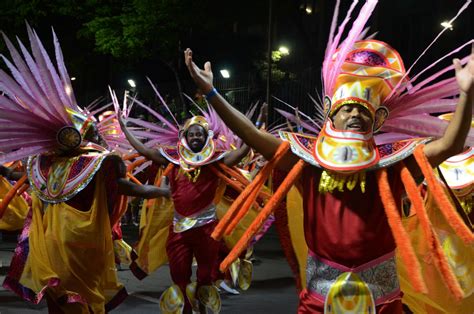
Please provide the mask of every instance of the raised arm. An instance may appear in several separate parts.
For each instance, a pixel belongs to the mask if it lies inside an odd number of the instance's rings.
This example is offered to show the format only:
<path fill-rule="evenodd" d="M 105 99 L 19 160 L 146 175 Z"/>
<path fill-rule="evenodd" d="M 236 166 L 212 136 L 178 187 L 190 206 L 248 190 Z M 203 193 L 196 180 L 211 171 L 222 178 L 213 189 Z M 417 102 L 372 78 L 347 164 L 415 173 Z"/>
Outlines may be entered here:
<path fill-rule="evenodd" d="M 425 145 L 424 151 L 432 166 L 436 167 L 448 158 L 463 151 L 467 135 L 471 127 L 472 114 L 472 110 L 474 99 L 474 45 L 468 62 L 463 69 L 459 60 L 454 58 L 453 62 L 455 67 L 456 77 L 460 91 L 460 97 L 454 114 L 443 136 Z"/>
<path fill-rule="evenodd" d="M 124 178 L 120 178 L 118 182 L 118 190 L 119 194 L 138 197 L 142 197 L 147 199 L 161 197 L 170 197 L 170 189 L 168 188 L 159 187 L 152 185 L 139 185 L 135 183 L 131 182 Z"/>
<path fill-rule="evenodd" d="M 231 167 L 238 164 L 248 153 L 250 151 L 250 147 L 246 144 L 244 143 L 241 147 L 237 149 L 232 151 L 224 157 L 223 161 L 225 165 Z"/>
<path fill-rule="evenodd" d="M 126 167 L 123 161 L 117 156 L 113 155 L 108 157 L 108 161 L 113 163 L 113 169 L 115 169 L 116 173 L 118 189 L 118 194 L 138 197 L 142 197 L 147 199 L 151 198 L 164 197 L 170 197 L 170 191 L 169 187 L 165 184 L 163 184 L 159 187 L 152 185 L 141 185 L 131 182 L 126 179 Z M 162 182 L 166 182 L 163 179 Z"/>
<path fill-rule="evenodd" d="M 282 141 L 269 134 L 258 129 L 254 125 L 245 115 L 234 108 L 218 93 L 211 93 L 214 89 L 213 84 L 213 76 L 210 62 L 206 62 L 204 66 L 204 70 L 200 69 L 192 60 L 192 51 L 188 48 L 185 52 L 185 62 L 192 78 L 201 91 L 207 95 L 211 95 L 208 100 L 228 127 L 236 134 L 247 144 L 261 154 L 268 160 L 272 158 L 281 142 Z M 290 168 L 298 159 L 293 155 L 289 153 L 285 159 L 281 161 L 280 166 L 284 168 Z"/>
<path fill-rule="evenodd" d="M 118 117 L 119 123 L 122 130 L 130 144 L 136 149 L 138 153 L 139 153 L 148 159 L 153 161 L 161 165 L 166 165 L 168 162 L 161 154 L 158 150 L 147 147 L 132 134 L 128 129 L 122 115 L 119 112 Z"/>

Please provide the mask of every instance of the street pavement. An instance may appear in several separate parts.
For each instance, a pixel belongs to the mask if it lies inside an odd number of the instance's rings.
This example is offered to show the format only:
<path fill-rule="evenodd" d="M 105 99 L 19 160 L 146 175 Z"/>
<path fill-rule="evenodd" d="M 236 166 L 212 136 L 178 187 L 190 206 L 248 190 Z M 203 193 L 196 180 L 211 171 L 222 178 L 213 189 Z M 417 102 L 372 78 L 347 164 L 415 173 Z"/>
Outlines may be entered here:
<path fill-rule="evenodd" d="M 295 284 L 292 274 L 281 250 L 275 231 L 272 227 L 262 240 L 255 245 L 254 256 L 258 261 L 254 266 L 254 271 L 252 284 L 248 291 L 241 291 L 240 295 L 221 294 L 222 304 L 221 313 L 240 313 L 261 313 L 284 314 L 296 312 L 298 300 Z M 130 296 L 111 313 L 160 313 L 159 306 L 159 298 L 161 294 L 171 283 L 168 266 L 165 265 L 142 281 L 137 280 L 126 267 L 118 272 L 121 281 L 126 287 Z M 47 313 L 46 303 L 34 305 L 23 301 L 11 292 L 0 287 L 0 314 L 20 314 Z M 0 241 L 0 281 L 2 283 L 15 245 L 14 240 L 10 237 Z M 137 228 L 132 226 L 124 226 L 124 238 L 129 243 L 133 243 L 136 239 L 138 232 Z"/>

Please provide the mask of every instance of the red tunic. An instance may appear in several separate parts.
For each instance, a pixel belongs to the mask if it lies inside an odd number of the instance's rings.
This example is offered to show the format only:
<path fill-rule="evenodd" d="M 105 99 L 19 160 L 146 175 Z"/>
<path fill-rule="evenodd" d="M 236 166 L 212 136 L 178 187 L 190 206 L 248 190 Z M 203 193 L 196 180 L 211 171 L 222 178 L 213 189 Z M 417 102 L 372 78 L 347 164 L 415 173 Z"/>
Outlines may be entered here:
<path fill-rule="evenodd" d="M 304 216 L 304 222 L 305 236 L 308 248 L 319 256 L 347 267 L 355 267 L 370 261 L 394 250 L 395 244 L 379 194 L 377 181 L 374 172 L 368 172 L 366 179 L 366 190 L 363 194 L 358 184 L 352 191 L 338 192 L 320 194 L 318 190 L 321 173 L 321 169 L 314 167 L 307 167 L 302 177 Z M 389 168 L 389 181 L 396 200 L 401 198 L 403 187 L 399 178 Z"/>
<path fill-rule="evenodd" d="M 213 202 L 218 185 L 218 179 L 216 176 L 208 166 L 202 166 L 197 180 L 194 184 L 184 173 L 179 172 L 179 166 L 175 166 L 169 174 L 170 186 L 172 197 L 176 211 L 183 216 L 189 216 L 200 211 L 201 210 L 206 208 Z"/>

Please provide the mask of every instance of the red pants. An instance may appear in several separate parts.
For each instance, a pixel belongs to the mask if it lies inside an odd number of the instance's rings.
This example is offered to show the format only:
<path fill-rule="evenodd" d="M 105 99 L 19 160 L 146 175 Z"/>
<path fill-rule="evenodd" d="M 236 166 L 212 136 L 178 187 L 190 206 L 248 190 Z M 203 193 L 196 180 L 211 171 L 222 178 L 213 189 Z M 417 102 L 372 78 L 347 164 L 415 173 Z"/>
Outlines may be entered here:
<path fill-rule="evenodd" d="M 213 222 L 203 226 L 195 228 L 179 233 L 174 233 L 171 225 L 166 246 L 167 255 L 168 255 L 171 277 L 174 283 L 179 286 L 185 297 L 186 286 L 191 282 L 193 255 L 198 263 L 196 276 L 197 278 L 197 286 L 212 284 L 212 276 L 218 254 L 219 246 L 219 242 L 211 238 L 211 234 L 214 229 L 217 222 Z M 186 307 L 185 312 L 190 308 L 186 298 Z"/>
<path fill-rule="evenodd" d="M 324 304 L 312 296 L 307 290 L 303 290 L 300 294 L 300 298 L 298 308 L 298 314 L 309 314 L 324 313 Z M 376 306 L 376 314 L 402 314 L 403 312 L 402 307 L 402 303 L 401 298 L 392 301 L 388 303 L 384 303 Z"/>

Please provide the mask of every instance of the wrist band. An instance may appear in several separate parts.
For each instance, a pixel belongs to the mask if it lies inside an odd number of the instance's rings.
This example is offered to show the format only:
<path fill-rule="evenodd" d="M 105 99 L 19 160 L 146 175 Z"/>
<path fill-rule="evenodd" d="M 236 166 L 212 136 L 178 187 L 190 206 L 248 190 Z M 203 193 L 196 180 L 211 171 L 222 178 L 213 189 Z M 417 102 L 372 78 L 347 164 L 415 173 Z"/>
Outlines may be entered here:
<path fill-rule="evenodd" d="M 206 100 L 211 100 L 209 99 L 218 94 L 217 90 L 215 89 L 217 88 L 213 88 L 209 93 L 205 95 Z"/>

